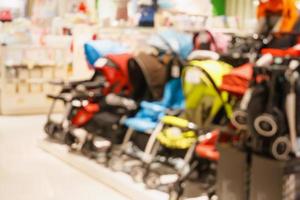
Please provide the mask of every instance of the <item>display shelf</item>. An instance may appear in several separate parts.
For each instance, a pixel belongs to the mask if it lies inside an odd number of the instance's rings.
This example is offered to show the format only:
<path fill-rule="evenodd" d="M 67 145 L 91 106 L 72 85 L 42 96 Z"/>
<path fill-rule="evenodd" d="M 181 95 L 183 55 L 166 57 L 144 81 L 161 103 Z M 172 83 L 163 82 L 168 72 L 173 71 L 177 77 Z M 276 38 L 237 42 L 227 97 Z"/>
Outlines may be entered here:
<path fill-rule="evenodd" d="M 46 94 L 55 92 L 59 90 L 59 87 L 48 84 L 49 80 L 64 79 L 68 79 L 68 72 L 69 50 L 67 47 L 45 46 L 37 46 L 29 44 L 27 45 L 9 45 L 0 47 L 1 56 L 0 61 L 0 110 L 1 114 L 9 115 L 30 114 L 43 114 L 48 112 L 51 102 L 50 100 L 46 98 Z"/>
<path fill-rule="evenodd" d="M 147 190 L 143 184 L 138 184 L 133 181 L 130 176 L 121 172 L 114 172 L 92 160 L 78 154 L 72 153 L 69 152 L 67 146 L 51 142 L 46 139 L 42 139 L 38 142 L 38 146 L 45 151 L 56 157 L 94 179 L 112 188 L 132 200 L 167 200 L 168 198 L 168 194 L 159 191 L 153 190 Z"/>

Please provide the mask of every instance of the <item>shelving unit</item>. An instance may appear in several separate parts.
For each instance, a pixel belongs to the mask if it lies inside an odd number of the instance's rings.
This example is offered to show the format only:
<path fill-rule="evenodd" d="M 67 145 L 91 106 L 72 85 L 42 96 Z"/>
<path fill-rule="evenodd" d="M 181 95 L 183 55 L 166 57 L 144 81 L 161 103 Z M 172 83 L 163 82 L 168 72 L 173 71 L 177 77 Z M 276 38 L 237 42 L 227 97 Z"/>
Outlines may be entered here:
<path fill-rule="evenodd" d="M 15 45 L 11 46 L 1 46 L 0 50 L 1 60 L 1 65 L 0 110 L 1 114 L 11 115 L 22 114 L 41 114 L 46 113 L 49 108 L 50 101 L 46 98 L 46 94 L 59 90 L 56 86 L 52 86 L 47 83 L 51 80 L 58 79 L 66 79 L 68 76 L 67 70 L 68 62 L 68 52 L 67 48 L 57 47 L 47 47 L 24 45 Z"/>

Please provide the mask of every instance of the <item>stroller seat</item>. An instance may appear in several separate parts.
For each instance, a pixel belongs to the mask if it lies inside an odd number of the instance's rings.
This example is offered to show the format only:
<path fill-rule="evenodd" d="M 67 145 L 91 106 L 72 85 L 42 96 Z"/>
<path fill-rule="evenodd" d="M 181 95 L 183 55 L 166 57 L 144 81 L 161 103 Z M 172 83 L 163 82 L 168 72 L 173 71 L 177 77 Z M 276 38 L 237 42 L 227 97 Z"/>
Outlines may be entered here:
<path fill-rule="evenodd" d="M 124 124 L 128 127 L 129 127 L 137 131 L 145 133 L 151 133 L 154 128 L 156 127 L 157 123 L 152 121 L 152 119 L 150 118 L 129 118 Z"/>
<path fill-rule="evenodd" d="M 221 113 L 223 107 L 225 108 L 226 93 L 220 94 L 217 88 L 221 83 L 223 75 L 228 74 L 231 70 L 231 66 L 221 62 L 215 61 L 191 61 L 191 66 L 186 68 L 183 75 L 184 82 L 183 87 L 185 94 L 186 109 L 182 116 L 164 116 L 161 121 L 165 126 L 159 134 L 158 133 L 157 139 L 160 143 L 170 148 L 182 149 L 186 149 L 196 142 L 198 134 L 197 131 L 199 128 L 204 129 L 209 129 L 212 123 L 218 118 L 218 114 Z M 231 110 L 230 105 L 227 110 Z"/>
<path fill-rule="evenodd" d="M 126 119 L 123 124 L 130 128 L 131 128 L 137 131 L 151 133 L 156 126 L 157 126 L 158 122 L 164 114 L 168 109 L 181 109 L 184 103 L 184 99 L 181 87 L 181 80 L 178 78 L 171 80 L 166 84 L 162 101 L 158 102 L 142 102 L 140 111 L 134 116 L 136 117 Z"/>
<path fill-rule="evenodd" d="M 160 142 L 160 143 L 169 148 L 176 149 L 187 149 L 193 144 L 196 142 L 196 134 L 195 132 L 190 130 L 181 132 L 182 131 L 175 127 L 170 127 L 172 128 L 167 128 L 163 130 L 160 134 L 158 134 L 157 138 Z"/>
<path fill-rule="evenodd" d="M 193 144 L 197 141 L 197 134 L 194 130 L 198 127 L 194 124 L 189 122 L 188 120 L 181 118 L 173 116 L 164 116 L 161 120 L 161 122 L 169 126 L 167 127 L 160 132 L 157 136 L 157 140 L 163 145 L 169 148 L 174 149 L 187 149 Z"/>

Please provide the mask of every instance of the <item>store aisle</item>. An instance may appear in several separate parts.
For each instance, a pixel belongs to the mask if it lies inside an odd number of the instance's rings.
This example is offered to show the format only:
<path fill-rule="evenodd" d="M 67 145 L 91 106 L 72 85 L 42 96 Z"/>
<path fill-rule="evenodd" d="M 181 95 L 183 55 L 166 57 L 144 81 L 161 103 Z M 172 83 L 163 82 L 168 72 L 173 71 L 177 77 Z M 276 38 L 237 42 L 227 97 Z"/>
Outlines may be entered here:
<path fill-rule="evenodd" d="M 53 157 L 37 147 L 38 139 L 42 138 L 42 125 L 45 120 L 43 116 L 15 117 L 6 117 L 0 116 L 0 200 L 66 200 L 70 199 L 75 200 L 94 200 L 98 199 L 109 200 L 126 200 L 122 195 L 104 185 L 103 185 Z"/>

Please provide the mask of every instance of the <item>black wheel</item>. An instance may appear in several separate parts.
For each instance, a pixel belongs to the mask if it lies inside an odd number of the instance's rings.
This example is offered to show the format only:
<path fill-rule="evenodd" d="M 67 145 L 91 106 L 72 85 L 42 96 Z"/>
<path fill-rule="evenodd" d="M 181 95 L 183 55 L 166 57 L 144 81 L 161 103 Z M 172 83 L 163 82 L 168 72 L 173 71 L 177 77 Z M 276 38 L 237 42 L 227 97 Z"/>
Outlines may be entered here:
<path fill-rule="evenodd" d="M 98 155 L 97 159 L 96 157 L 96 162 L 100 164 L 105 165 L 107 163 L 108 159 L 106 155 Z"/>
<path fill-rule="evenodd" d="M 114 172 L 122 171 L 124 162 L 123 161 L 121 158 L 117 157 L 112 157 L 108 162 L 108 166 L 111 170 L 116 171 Z"/>
<path fill-rule="evenodd" d="M 237 128 L 243 130 L 247 130 L 247 119 L 248 115 L 246 111 L 240 110 L 238 110 L 234 112 L 231 119 L 231 123 Z"/>
<path fill-rule="evenodd" d="M 170 188 L 169 195 L 169 200 L 180 200 L 183 194 L 183 186 L 182 188 L 181 183 L 177 182 Z"/>
<path fill-rule="evenodd" d="M 47 135 L 51 138 L 54 138 L 55 134 L 59 129 L 57 125 L 58 124 L 56 124 L 52 122 L 47 122 L 44 127 L 44 130 Z"/>
<path fill-rule="evenodd" d="M 74 153 L 78 151 L 78 150 L 74 145 L 70 145 L 68 150 L 70 153 Z"/>
<path fill-rule="evenodd" d="M 152 172 L 150 172 L 145 178 L 145 183 L 147 188 L 152 189 L 157 189 L 160 185 L 160 175 L 156 173 Z"/>
<path fill-rule="evenodd" d="M 70 146 L 76 142 L 76 137 L 70 132 L 66 132 L 68 133 L 65 133 L 63 141 L 66 145 Z"/>
<path fill-rule="evenodd" d="M 263 114 L 256 118 L 254 122 L 254 127 L 258 134 L 265 137 L 271 137 L 275 135 L 278 131 L 278 127 L 277 122 L 273 115 L 267 114 Z"/>
<path fill-rule="evenodd" d="M 280 137 L 279 137 L 274 140 L 271 145 L 271 153 L 274 158 L 280 160 L 287 160 L 289 159 L 289 155 L 291 151 L 291 143 L 288 137 L 284 136 Z"/>
<path fill-rule="evenodd" d="M 131 169 L 130 174 L 130 175 L 135 182 L 139 183 L 143 182 L 145 174 L 146 174 L 146 169 L 145 169 L 141 166 L 135 166 Z"/>
<path fill-rule="evenodd" d="M 53 122 L 50 121 L 46 123 L 44 127 L 44 130 L 49 137 L 56 140 L 60 142 L 64 142 L 63 141 L 62 137 L 64 137 L 62 125 L 54 122 Z"/>
<path fill-rule="evenodd" d="M 86 141 L 83 145 L 81 151 L 82 154 L 91 159 L 96 159 L 97 157 L 97 153 L 94 148 L 93 143 L 93 141 Z"/>
<path fill-rule="evenodd" d="M 179 200 L 180 198 L 180 197 L 179 193 L 175 190 L 171 190 L 169 193 L 169 200 Z"/>

